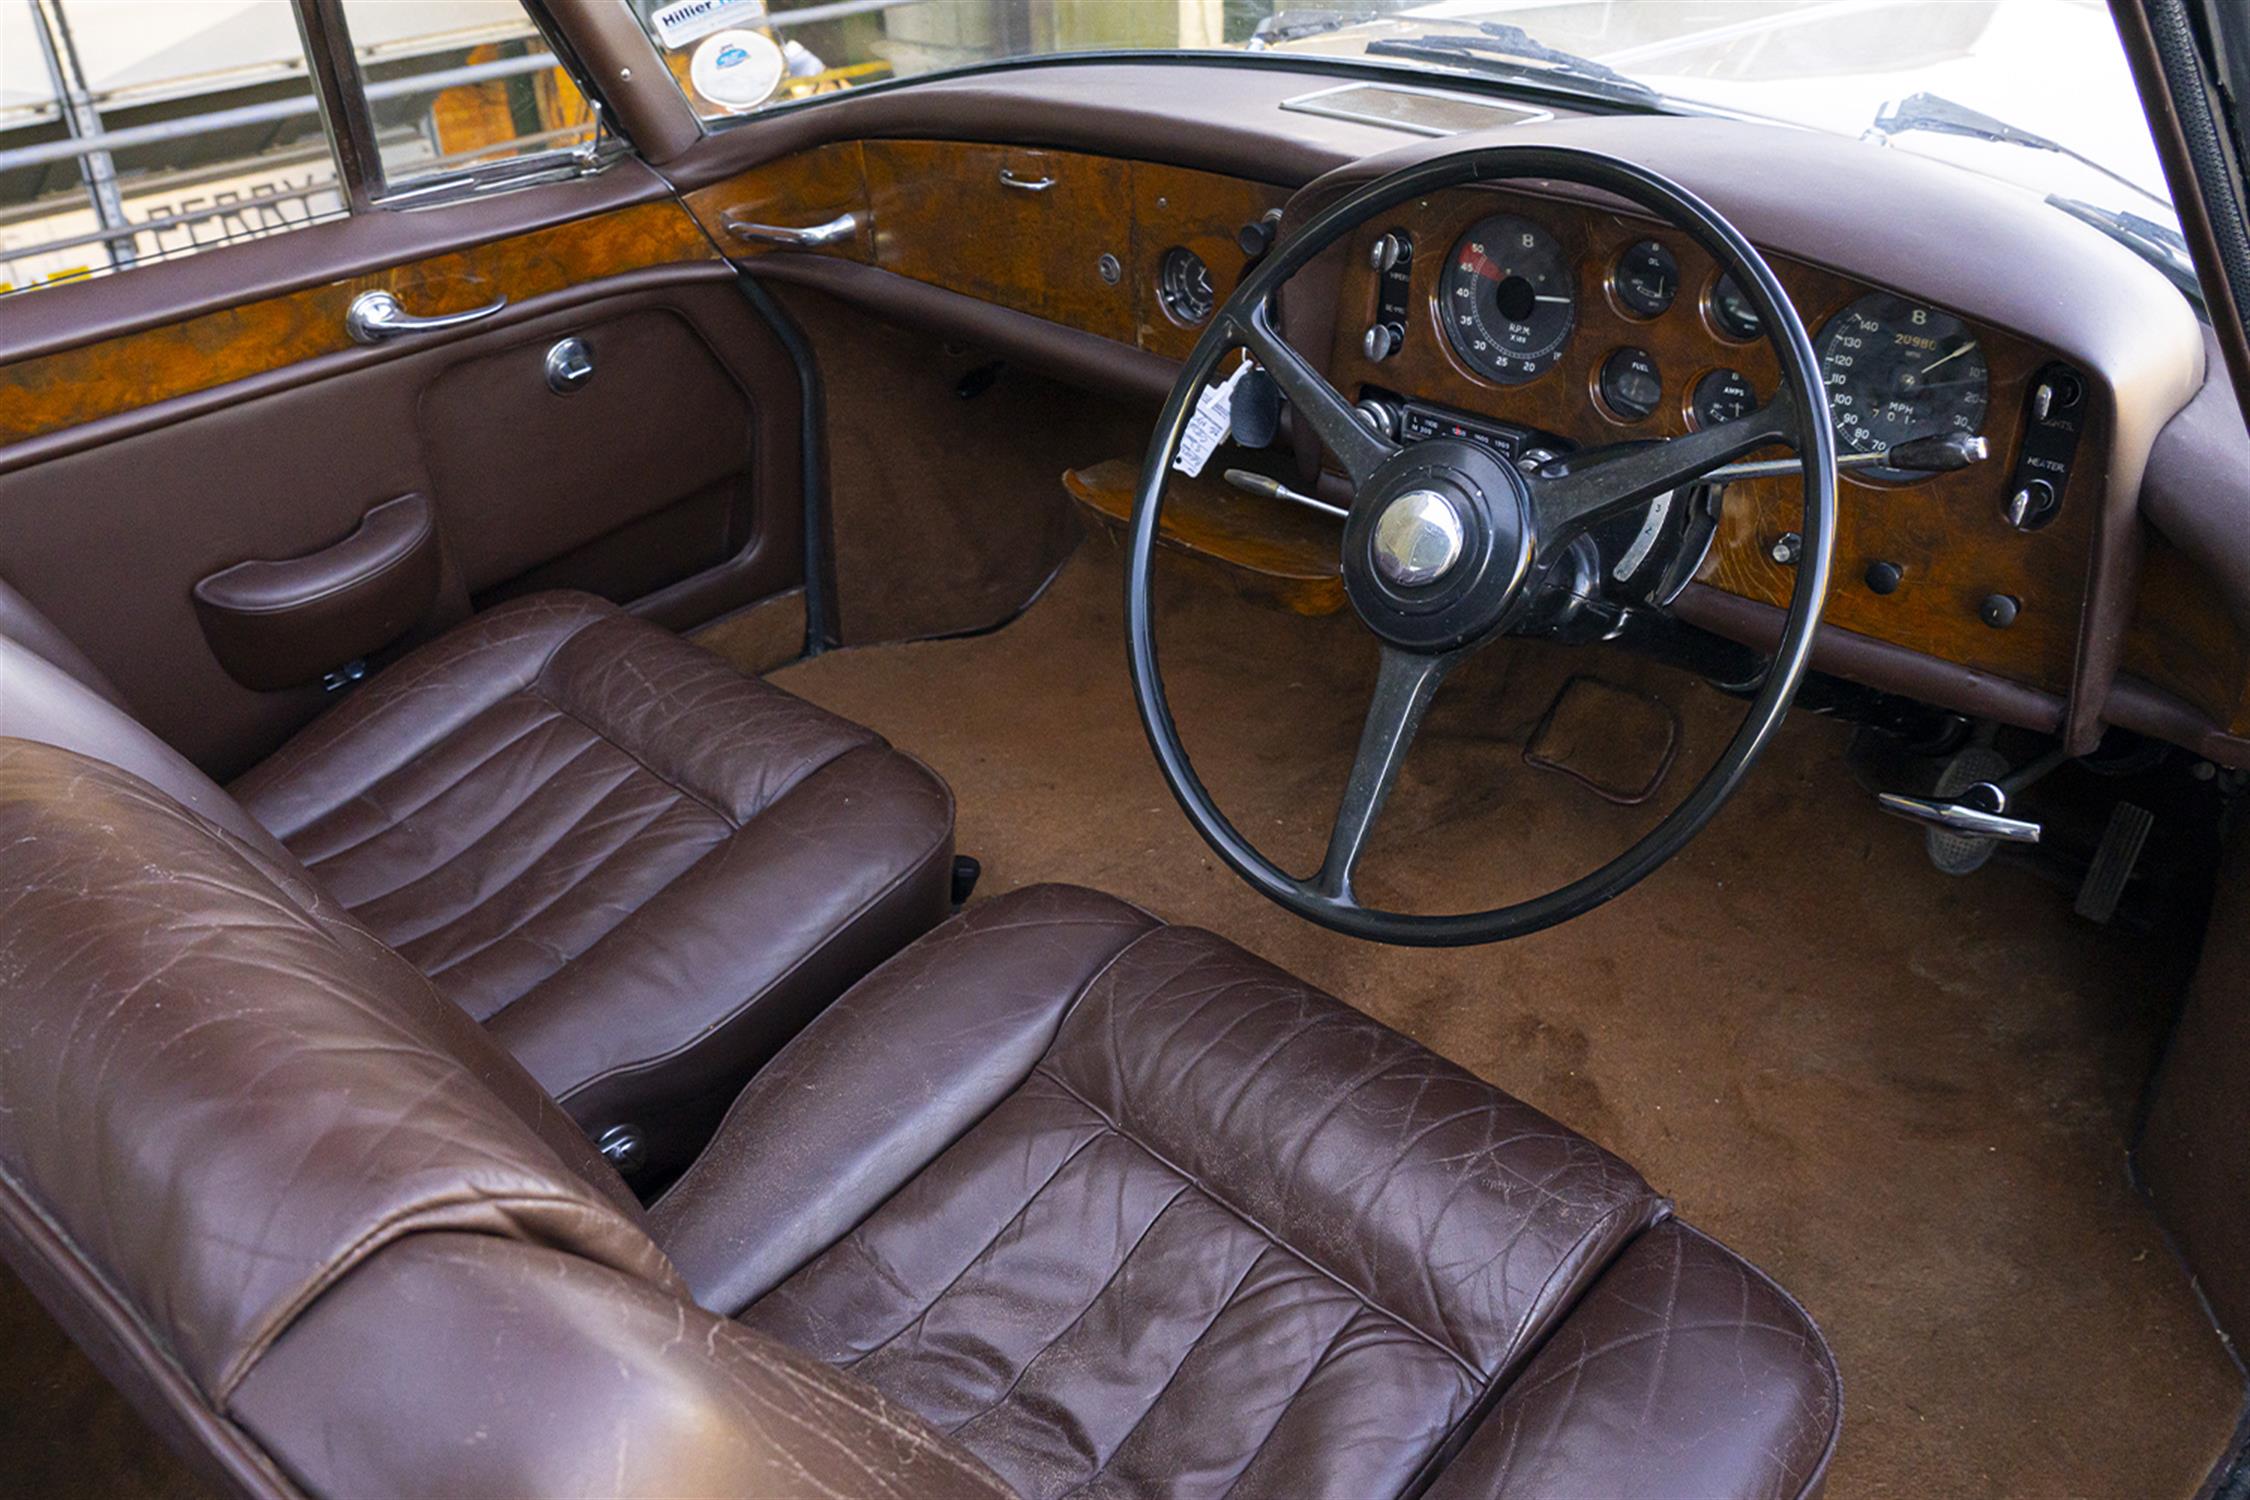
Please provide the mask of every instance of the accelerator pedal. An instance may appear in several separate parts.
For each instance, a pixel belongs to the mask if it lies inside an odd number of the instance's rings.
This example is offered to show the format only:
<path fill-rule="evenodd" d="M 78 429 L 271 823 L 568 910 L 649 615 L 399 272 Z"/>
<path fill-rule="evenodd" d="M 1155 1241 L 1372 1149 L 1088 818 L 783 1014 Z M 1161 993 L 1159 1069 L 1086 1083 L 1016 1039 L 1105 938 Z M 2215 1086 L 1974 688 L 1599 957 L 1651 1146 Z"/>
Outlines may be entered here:
<path fill-rule="evenodd" d="M 2154 823 L 2154 814 L 2139 805 L 2121 801 L 2113 807 L 2099 847 L 2074 900 L 2074 913 L 2093 922 L 2105 925 L 2112 919 Z"/>

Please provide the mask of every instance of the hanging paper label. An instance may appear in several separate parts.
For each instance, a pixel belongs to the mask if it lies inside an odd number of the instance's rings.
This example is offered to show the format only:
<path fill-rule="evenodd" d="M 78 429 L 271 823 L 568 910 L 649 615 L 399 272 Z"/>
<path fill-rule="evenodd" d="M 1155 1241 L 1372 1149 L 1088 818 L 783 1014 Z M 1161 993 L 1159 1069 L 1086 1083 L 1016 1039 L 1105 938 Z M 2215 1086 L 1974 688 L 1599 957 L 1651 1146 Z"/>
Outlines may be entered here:
<path fill-rule="evenodd" d="M 1192 477 L 1199 476 L 1215 451 L 1230 435 L 1232 415 L 1232 400 L 1235 389 L 1253 365 L 1246 359 L 1225 381 L 1205 389 L 1199 396 L 1172 467 Z"/>

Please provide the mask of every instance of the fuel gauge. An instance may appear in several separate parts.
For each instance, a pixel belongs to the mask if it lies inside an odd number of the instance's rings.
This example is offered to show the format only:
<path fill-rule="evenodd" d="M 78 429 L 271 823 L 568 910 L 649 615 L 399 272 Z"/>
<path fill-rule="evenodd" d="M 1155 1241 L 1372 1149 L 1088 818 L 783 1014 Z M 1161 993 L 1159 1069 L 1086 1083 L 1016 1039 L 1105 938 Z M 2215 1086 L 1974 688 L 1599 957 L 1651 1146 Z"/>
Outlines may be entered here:
<path fill-rule="evenodd" d="M 1644 349 L 1626 347 L 1613 351 L 1604 362 L 1599 376 L 1598 389 L 1603 404 L 1617 417 L 1630 422 L 1643 420 L 1654 413 L 1662 399 L 1662 380 L 1654 358 Z"/>

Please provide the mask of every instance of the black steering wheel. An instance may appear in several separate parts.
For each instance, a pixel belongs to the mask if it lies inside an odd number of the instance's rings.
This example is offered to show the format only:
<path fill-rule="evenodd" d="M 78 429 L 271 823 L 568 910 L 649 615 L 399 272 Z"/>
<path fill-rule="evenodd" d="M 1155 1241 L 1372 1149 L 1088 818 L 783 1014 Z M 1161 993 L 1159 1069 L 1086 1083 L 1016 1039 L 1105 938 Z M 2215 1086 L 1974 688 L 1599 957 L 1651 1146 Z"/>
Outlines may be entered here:
<path fill-rule="evenodd" d="M 1580 915 L 1629 889 L 1684 846 L 1731 795 L 1783 719 L 1804 673 L 1829 580 L 1836 505 L 1835 439 L 1809 334 L 1768 266 L 1746 239 L 1709 206 L 1658 174 L 1596 151 L 1540 145 L 1501 145 L 1451 153 L 1388 175 L 1335 202 L 1274 248 L 1217 311 L 1166 402 L 1143 466 L 1133 517 L 1127 577 L 1127 637 L 1137 705 L 1164 778 L 1199 833 L 1241 878 L 1292 913 L 1355 937 L 1406 945 L 1467 945 L 1523 936 Z M 1353 898 L 1352 872 L 1433 695 L 1447 674 L 1472 652 L 1524 621 L 1571 542 L 1593 527 L 1777 441 L 1799 452 L 1804 482 L 1803 546 L 1780 642 L 1742 723 L 1720 756 L 1680 804 L 1616 858 L 1569 884 L 1532 899 L 1476 913 L 1417 915 L 1364 907 Z M 1750 298 L 1779 357 L 1785 384 L 1770 403 L 1737 419 L 1677 437 L 1581 450 L 1528 471 L 1471 442 L 1440 438 L 1400 445 L 1379 432 L 1274 330 L 1271 299 L 1282 284 L 1358 225 L 1410 199 L 1458 185 L 1532 179 L 1578 183 L 1636 203 L 1692 236 Z M 1196 775 L 1166 703 L 1154 631 L 1151 583 L 1164 490 L 1197 400 L 1226 354 L 1246 348 L 1349 479 L 1355 493 L 1342 534 L 1342 576 L 1353 610 L 1381 644 L 1377 683 L 1322 866 L 1302 879 L 1279 869 L 1228 822 Z"/>

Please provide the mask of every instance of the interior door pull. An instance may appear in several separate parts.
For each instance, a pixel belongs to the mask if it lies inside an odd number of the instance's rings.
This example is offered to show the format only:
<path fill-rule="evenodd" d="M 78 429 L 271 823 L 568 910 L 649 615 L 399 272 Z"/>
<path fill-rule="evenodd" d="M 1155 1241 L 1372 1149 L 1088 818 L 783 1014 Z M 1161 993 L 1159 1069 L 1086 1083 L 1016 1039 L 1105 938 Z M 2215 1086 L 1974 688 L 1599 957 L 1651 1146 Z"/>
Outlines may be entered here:
<path fill-rule="evenodd" d="M 822 224 L 803 228 L 771 225 L 728 219 L 725 228 L 738 239 L 796 249 L 819 249 L 847 243 L 857 235 L 859 220 L 855 214 L 848 213 Z"/>
<path fill-rule="evenodd" d="M 1003 167 L 999 173 L 999 180 L 1003 186 L 1025 192 L 1038 193 L 1048 191 L 1055 183 L 1055 178 L 1051 176 L 1044 176 L 1034 179 L 1018 177 L 1011 168 Z"/>
<path fill-rule="evenodd" d="M 352 301 L 347 313 L 347 330 L 357 343 L 374 345 L 401 335 L 445 330 L 471 324 L 491 317 L 507 307 L 508 298 L 504 295 L 486 306 L 456 313 L 431 316 L 409 315 L 393 294 L 380 290 L 363 292 Z"/>

